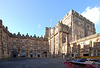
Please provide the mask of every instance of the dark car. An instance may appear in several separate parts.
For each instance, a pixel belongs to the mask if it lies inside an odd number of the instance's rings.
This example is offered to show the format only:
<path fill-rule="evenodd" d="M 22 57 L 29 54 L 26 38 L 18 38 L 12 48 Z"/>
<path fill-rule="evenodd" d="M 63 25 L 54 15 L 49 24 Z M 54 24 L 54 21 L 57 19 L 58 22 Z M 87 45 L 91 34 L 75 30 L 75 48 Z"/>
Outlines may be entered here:
<path fill-rule="evenodd" d="M 87 61 L 87 59 L 86 58 L 82 58 L 82 59 L 73 60 L 72 62 L 82 63 L 86 63 L 84 62 Z"/>

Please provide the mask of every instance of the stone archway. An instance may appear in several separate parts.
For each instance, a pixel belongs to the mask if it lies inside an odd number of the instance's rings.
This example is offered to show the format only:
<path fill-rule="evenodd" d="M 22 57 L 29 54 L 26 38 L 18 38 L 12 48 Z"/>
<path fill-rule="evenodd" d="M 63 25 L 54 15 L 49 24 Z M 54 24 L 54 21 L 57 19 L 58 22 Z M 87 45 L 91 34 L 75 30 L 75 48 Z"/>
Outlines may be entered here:
<path fill-rule="evenodd" d="M 29 54 L 31 56 L 29 57 L 34 57 L 33 50 L 31 50 Z"/>
<path fill-rule="evenodd" d="M 40 58 L 41 57 L 41 53 L 38 49 L 37 53 L 37 57 Z"/>
<path fill-rule="evenodd" d="M 47 52 L 45 50 L 44 52 L 44 56 L 46 59 L 47 55 Z"/>
<path fill-rule="evenodd" d="M 25 50 L 22 50 L 21 53 L 21 57 L 26 57 L 26 53 Z"/>
<path fill-rule="evenodd" d="M 16 50 L 13 50 L 12 53 L 12 57 L 17 57 L 18 53 Z"/>

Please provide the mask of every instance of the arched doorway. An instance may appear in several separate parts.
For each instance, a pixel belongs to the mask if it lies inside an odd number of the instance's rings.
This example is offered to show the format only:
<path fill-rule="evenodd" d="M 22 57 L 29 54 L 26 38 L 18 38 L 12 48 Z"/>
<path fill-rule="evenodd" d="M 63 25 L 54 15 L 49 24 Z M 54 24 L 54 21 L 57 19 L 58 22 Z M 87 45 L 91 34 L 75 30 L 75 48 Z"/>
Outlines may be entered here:
<path fill-rule="evenodd" d="M 41 53 L 38 49 L 37 53 L 37 57 L 40 58 L 41 57 Z"/>
<path fill-rule="evenodd" d="M 21 57 L 26 57 L 26 53 L 25 50 L 22 50 L 21 53 Z"/>
<path fill-rule="evenodd" d="M 44 55 L 44 57 L 47 57 L 47 52 L 45 50 Z"/>
<path fill-rule="evenodd" d="M 12 52 L 12 57 L 17 57 L 17 53 L 18 54 L 16 50 L 15 50 L 13 51 Z"/>
<path fill-rule="evenodd" d="M 32 57 L 34 56 L 33 51 L 32 49 L 29 54 L 31 58 Z"/>

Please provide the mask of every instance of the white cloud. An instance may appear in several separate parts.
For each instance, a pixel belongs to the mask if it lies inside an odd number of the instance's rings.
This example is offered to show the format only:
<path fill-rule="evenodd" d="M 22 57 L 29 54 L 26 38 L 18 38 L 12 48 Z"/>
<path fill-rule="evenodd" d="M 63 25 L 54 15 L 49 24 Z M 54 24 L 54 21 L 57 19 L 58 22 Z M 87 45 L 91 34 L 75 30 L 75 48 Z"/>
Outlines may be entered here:
<path fill-rule="evenodd" d="M 38 28 L 42 27 L 40 26 L 42 25 L 38 24 Z"/>
<path fill-rule="evenodd" d="M 93 8 L 87 7 L 85 11 L 81 13 L 83 14 L 82 15 L 91 21 L 96 24 L 100 22 L 100 7 L 95 7 Z"/>

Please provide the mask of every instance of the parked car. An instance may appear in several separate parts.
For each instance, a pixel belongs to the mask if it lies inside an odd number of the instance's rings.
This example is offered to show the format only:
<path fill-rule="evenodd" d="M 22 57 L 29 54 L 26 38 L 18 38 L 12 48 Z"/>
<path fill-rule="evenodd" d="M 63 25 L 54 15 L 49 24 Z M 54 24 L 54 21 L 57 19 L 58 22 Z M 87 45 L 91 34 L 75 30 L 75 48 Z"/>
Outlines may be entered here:
<path fill-rule="evenodd" d="M 68 61 L 64 62 L 65 66 L 67 67 L 65 68 L 100 68 L 95 65 L 91 64 L 87 64 L 86 61 L 89 61 L 85 58 L 81 58 L 83 59 L 72 60 L 74 61 Z"/>
<path fill-rule="evenodd" d="M 86 63 L 84 62 L 87 61 L 87 59 L 86 58 L 82 58 L 82 59 L 73 60 L 72 62 L 82 63 Z"/>
<path fill-rule="evenodd" d="M 21 52 L 21 57 L 25 57 L 26 55 L 26 53 L 24 51 L 22 54 Z"/>

